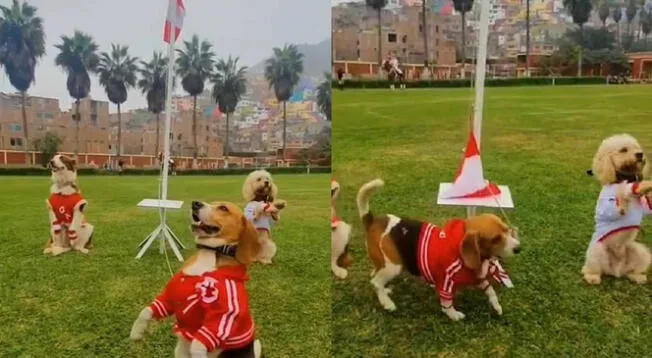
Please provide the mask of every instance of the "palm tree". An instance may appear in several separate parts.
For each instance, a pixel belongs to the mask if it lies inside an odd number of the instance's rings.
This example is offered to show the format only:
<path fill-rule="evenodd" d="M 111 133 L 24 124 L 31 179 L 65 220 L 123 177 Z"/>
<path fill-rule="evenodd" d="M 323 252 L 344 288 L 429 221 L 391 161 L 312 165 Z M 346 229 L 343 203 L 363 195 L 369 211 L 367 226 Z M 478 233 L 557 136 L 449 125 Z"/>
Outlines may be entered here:
<path fill-rule="evenodd" d="M 303 54 L 299 53 L 295 44 L 286 45 L 282 48 L 273 48 L 273 56 L 265 61 L 265 69 L 264 74 L 266 79 L 274 90 L 276 98 L 279 102 L 283 102 L 283 158 L 286 159 L 287 131 L 286 103 L 291 97 L 294 88 L 299 82 L 301 73 L 303 72 Z"/>
<path fill-rule="evenodd" d="M 129 56 L 128 51 L 128 46 L 124 46 L 112 44 L 112 49 L 110 54 L 106 52 L 101 52 L 99 63 L 97 70 L 100 83 L 104 88 L 108 98 L 111 102 L 117 105 L 118 115 L 118 132 L 117 157 L 120 158 L 121 154 L 121 112 L 120 105 L 127 100 L 127 92 L 129 88 L 135 87 L 136 83 L 136 74 L 138 70 L 137 62 L 138 58 Z"/>
<path fill-rule="evenodd" d="M 598 14 L 601 21 L 604 27 L 606 28 L 606 21 L 608 18 L 610 13 L 610 9 L 608 0 L 601 0 L 598 10 Z"/>
<path fill-rule="evenodd" d="M 200 41 L 198 36 L 194 34 L 190 41 L 184 41 L 185 49 L 177 49 L 179 56 L 177 60 L 177 73 L 182 79 L 182 86 L 187 93 L 193 97 L 193 114 L 192 121 L 193 143 L 194 148 L 193 155 L 194 161 L 198 157 L 197 130 L 196 110 L 197 104 L 197 96 L 203 93 L 206 80 L 210 77 L 213 69 L 215 56 L 212 50 L 212 45 L 205 40 Z"/>
<path fill-rule="evenodd" d="M 644 35 L 645 35 L 645 40 L 646 42 L 648 36 L 652 30 L 652 11 L 648 11 L 643 8 L 642 7 L 640 14 L 640 18 L 641 30 Z"/>
<path fill-rule="evenodd" d="M 164 110 L 166 95 L 167 73 L 168 69 L 167 58 L 163 56 L 160 52 L 154 52 L 150 62 L 141 61 L 140 75 L 140 79 L 137 84 L 141 90 L 142 94 L 146 94 L 148 106 L 148 110 L 155 115 L 156 125 L 155 157 L 159 153 L 160 131 L 160 113 Z"/>
<path fill-rule="evenodd" d="M 628 6 L 627 6 L 625 14 L 628 22 L 628 28 L 627 30 L 628 34 L 632 35 L 633 28 L 632 27 L 633 20 L 635 19 L 637 12 L 638 8 L 637 10 L 636 0 L 629 0 Z"/>
<path fill-rule="evenodd" d="M 461 13 L 462 27 L 462 44 L 461 51 L 462 63 L 466 63 L 466 19 L 465 14 L 472 10 L 473 4 L 473 0 L 453 0 L 453 4 L 456 11 Z"/>
<path fill-rule="evenodd" d="M 621 8 L 618 4 L 613 10 L 612 18 L 616 24 L 617 26 L 617 38 L 619 43 L 621 42 L 620 29 L 620 22 L 622 18 L 622 10 Z"/>
<path fill-rule="evenodd" d="M 580 40 L 579 45 L 578 68 L 578 77 L 582 77 L 582 56 L 584 44 L 583 35 L 583 27 L 586 22 L 588 22 L 591 12 L 592 8 L 592 4 L 591 0 L 563 0 L 563 4 L 566 9 L 571 15 L 573 19 L 573 22 L 579 26 Z"/>
<path fill-rule="evenodd" d="M 325 78 L 323 82 L 318 86 L 317 91 L 317 103 L 319 108 L 322 113 L 324 113 L 328 121 L 331 121 L 331 85 L 331 73 L 324 73 Z"/>
<path fill-rule="evenodd" d="M 76 110 L 73 118 L 75 123 L 75 155 L 79 154 L 79 129 L 81 117 L 79 112 L 80 100 L 87 97 L 89 94 L 91 86 L 89 72 L 93 72 L 97 69 L 99 58 L 96 52 L 99 48 L 90 35 L 84 33 L 76 30 L 71 38 L 65 35 L 61 36 L 61 43 L 54 46 L 60 51 L 55 60 L 55 65 L 59 66 L 66 72 L 68 76 L 66 85 L 70 96 L 75 99 Z"/>
<path fill-rule="evenodd" d="M 21 103 L 24 139 L 23 146 L 25 153 L 26 164 L 30 164 L 31 160 L 28 151 L 29 136 L 26 111 L 26 92 L 34 81 L 35 77 L 35 68 L 37 60 L 45 54 L 45 37 L 42 18 L 36 16 L 37 8 L 30 5 L 25 1 L 21 4 L 18 0 L 13 0 L 11 7 L 0 5 L 0 62 L 13 87 L 21 93 Z"/>
<path fill-rule="evenodd" d="M 215 66 L 215 72 L 211 79 L 213 84 L 212 95 L 219 107 L 220 112 L 226 114 L 226 139 L 224 145 L 224 156 L 228 158 L 229 152 L 229 125 L 230 115 L 234 113 L 238 103 L 246 91 L 246 85 L 247 81 L 245 77 L 247 69 L 247 67 L 238 67 L 238 57 L 233 58 L 230 55 L 227 60 L 220 59 Z"/>
<path fill-rule="evenodd" d="M 424 65 L 427 67 L 423 69 L 425 70 L 429 65 L 429 61 L 428 40 L 428 35 L 427 16 L 426 12 L 427 6 L 427 0 L 422 0 L 422 17 L 424 40 L 424 47 L 425 61 Z"/>
<path fill-rule="evenodd" d="M 382 73 L 382 27 L 382 10 L 387 4 L 389 0 L 365 0 L 366 5 L 377 11 L 378 23 L 378 55 L 379 71 L 379 75 L 383 74 Z"/>

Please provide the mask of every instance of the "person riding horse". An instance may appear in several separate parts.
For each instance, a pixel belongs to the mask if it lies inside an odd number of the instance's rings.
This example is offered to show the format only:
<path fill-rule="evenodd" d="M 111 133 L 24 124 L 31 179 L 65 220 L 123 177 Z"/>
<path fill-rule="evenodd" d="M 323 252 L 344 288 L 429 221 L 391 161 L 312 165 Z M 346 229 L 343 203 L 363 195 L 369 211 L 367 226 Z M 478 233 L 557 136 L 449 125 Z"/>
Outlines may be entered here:
<path fill-rule="evenodd" d="M 395 88 L 395 84 L 398 82 L 401 88 L 405 88 L 404 73 L 401 69 L 399 65 L 398 59 L 390 54 L 385 60 L 382 67 L 384 71 L 388 74 L 388 81 L 394 82 L 390 86 L 391 90 Z"/>

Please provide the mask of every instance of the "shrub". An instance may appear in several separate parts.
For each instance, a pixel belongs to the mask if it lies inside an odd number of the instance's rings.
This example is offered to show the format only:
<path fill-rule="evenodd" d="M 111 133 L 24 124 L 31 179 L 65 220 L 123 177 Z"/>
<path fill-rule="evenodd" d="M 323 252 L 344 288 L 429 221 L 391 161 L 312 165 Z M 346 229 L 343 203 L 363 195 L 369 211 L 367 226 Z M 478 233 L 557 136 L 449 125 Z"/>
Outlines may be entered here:
<path fill-rule="evenodd" d="M 244 175 L 254 170 L 256 168 L 229 168 L 227 169 L 199 169 L 177 170 L 177 175 Z M 27 176 L 50 176 L 50 171 L 44 168 L 36 167 L 2 167 L 0 170 L 0 176 L 4 175 Z M 307 167 L 273 167 L 266 169 L 273 174 L 302 174 L 307 172 Z M 77 170 L 80 176 L 99 175 L 119 175 L 114 171 L 108 171 L 101 169 L 85 168 L 81 168 Z M 121 175 L 147 175 L 158 176 L 160 173 L 159 169 L 150 168 L 152 169 L 125 169 Z M 331 173 L 331 167 L 310 167 L 310 173 Z"/>
<path fill-rule="evenodd" d="M 524 77 L 522 78 L 503 78 L 487 79 L 484 86 L 491 87 L 524 86 L 544 86 L 552 84 L 552 77 Z M 407 81 L 406 86 L 412 88 L 458 88 L 471 87 L 471 79 L 452 79 L 450 80 L 427 80 Z M 555 85 L 571 85 L 606 84 L 606 77 L 557 77 L 555 80 Z M 348 80 L 343 83 L 346 88 L 387 88 L 393 83 L 387 80 L 372 79 L 370 80 Z M 333 81 L 333 86 L 338 86 L 337 81 Z"/>

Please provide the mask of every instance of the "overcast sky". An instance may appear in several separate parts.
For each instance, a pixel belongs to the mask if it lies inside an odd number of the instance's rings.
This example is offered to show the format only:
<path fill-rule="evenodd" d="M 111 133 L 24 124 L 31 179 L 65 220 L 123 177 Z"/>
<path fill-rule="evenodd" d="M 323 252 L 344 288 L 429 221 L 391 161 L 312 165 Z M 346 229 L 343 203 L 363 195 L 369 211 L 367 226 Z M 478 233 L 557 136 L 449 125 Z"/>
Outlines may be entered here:
<path fill-rule="evenodd" d="M 330 37 L 330 4 L 323 0 L 185 0 L 186 14 L 181 41 L 195 33 L 211 42 L 217 57 L 240 56 L 240 64 L 250 66 L 269 56 L 272 48 L 287 43 L 317 43 Z M 165 51 L 162 35 L 168 0 L 26 0 L 38 8 L 38 16 L 43 17 L 46 36 L 46 54 L 37 65 L 36 82 L 29 90 L 30 95 L 59 98 L 63 109 L 69 109 L 71 102 L 66 86 L 66 74 L 53 65 L 57 50 L 52 46 L 60 41 L 61 34 L 72 35 L 76 28 L 92 35 L 102 51 L 109 51 L 111 42 L 130 46 L 130 54 L 149 60 L 154 50 Z M 124 108 L 146 108 L 146 101 L 139 91 L 132 90 Z M 107 100 L 106 94 L 93 76 L 91 94 L 94 99 Z M 3 71 L 0 77 L 0 91 L 7 92 L 15 91 Z M 6 5 L 11 4 L 11 0 L 0 0 L 0 4 Z M 115 111 L 115 106 L 111 105 L 111 112 Z"/>

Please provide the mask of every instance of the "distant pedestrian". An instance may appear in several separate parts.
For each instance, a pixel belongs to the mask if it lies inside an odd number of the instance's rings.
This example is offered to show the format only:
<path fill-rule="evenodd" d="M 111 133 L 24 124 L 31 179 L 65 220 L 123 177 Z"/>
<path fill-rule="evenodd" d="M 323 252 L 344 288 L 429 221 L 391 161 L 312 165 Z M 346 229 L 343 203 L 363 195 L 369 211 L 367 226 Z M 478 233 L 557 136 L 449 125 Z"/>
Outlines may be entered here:
<path fill-rule="evenodd" d="M 340 90 L 343 90 L 344 88 L 344 70 L 341 68 L 340 67 L 337 71 L 338 85 Z"/>
<path fill-rule="evenodd" d="M 119 175 L 122 175 L 122 173 L 124 169 L 124 161 L 121 159 L 119 159 L 118 162 L 118 171 Z"/>

